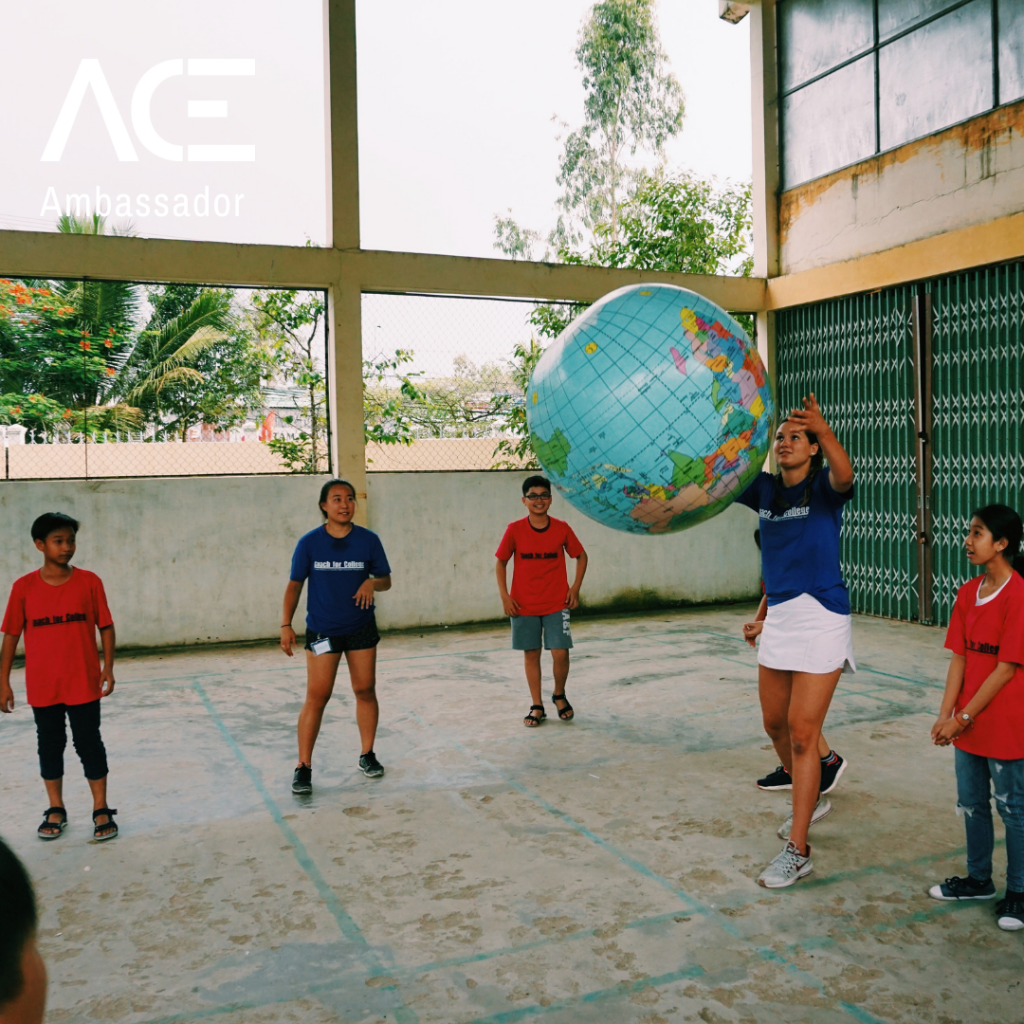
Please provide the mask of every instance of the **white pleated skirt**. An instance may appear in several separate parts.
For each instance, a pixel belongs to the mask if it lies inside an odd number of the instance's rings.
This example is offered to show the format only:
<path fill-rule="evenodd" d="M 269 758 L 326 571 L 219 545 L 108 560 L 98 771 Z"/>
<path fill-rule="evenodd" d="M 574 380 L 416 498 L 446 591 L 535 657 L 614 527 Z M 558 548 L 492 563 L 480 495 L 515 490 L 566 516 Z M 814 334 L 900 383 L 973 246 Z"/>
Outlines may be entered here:
<path fill-rule="evenodd" d="M 843 672 L 856 672 L 852 638 L 852 616 L 832 612 L 809 594 L 801 594 L 796 598 L 768 607 L 758 650 L 758 663 L 772 669 L 817 674 L 826 674 L 842 668 Z"/>

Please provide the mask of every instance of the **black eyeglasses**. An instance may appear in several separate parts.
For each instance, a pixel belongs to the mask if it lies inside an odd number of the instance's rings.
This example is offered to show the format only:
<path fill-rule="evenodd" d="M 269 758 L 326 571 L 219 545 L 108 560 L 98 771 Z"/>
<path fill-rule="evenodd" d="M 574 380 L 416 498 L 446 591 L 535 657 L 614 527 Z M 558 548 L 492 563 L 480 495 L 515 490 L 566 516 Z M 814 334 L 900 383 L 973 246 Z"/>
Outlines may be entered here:
<path fill-rule="evenodd" d="M 551 494 L 546 492 L 544 493 L 528 493 L 525 497 L 529 500 L 551 500 Z"/>

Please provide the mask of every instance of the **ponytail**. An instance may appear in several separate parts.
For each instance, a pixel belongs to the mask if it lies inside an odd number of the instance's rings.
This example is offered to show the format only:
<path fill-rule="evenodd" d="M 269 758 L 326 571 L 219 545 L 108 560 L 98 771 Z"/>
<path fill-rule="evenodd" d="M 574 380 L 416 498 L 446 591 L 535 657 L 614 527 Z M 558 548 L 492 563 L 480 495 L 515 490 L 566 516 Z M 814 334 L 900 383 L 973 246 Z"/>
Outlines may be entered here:
<path fill-rule="evenodd" d="M 972 513 L 972 517 L 981 520 L 992 535 L 994 540 L 1006 539 L 1007 545 L 1002 553 L 1004 557 L 1017 572 L 1024 576 L 1024 557 L 1020 552 L 1022 540 L 1024 536 L 1024 524 L 1016 511 L 1008 506 L 1000 504 L 991 504 L 978 509 Z"/>

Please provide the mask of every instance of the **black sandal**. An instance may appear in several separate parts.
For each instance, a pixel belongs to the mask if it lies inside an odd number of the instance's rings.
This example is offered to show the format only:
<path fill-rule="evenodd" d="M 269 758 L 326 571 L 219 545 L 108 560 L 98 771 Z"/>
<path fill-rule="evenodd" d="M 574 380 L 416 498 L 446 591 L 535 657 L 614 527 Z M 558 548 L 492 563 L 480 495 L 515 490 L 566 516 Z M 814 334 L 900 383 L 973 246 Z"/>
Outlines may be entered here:
<path fill-rule="evenodd" d="M 63 807 L 50 807 L 44 813 L 44 818 L 37 830 L 38 837 L 43 840 L 53 840 L 60 837 L 63 831 L 67 826 L 68 822 L 66 809 Z M 51 822 L 49 818 L 51 814 L 60 814 L 62 817 L 59 822 Z"/>
<path fill-rule="evenodd" d="M 95 810 L 92 815 L 94 823 L 94 839 L 98 842 L 105 841 L 114 838 L 118 835 L 118 828 L 113 816 L 117 814 L 118 810 L 105 807 Z M 97 817 L 103 815 L 107 815 L 108 821 L 102 824 L 96 824 Z"/>
<path fill-rule="evenodd" d="M 539 726 L 543 720 L 547 717 L 543 705 L 531 705 L 529 714 L 524 717 L 524 725 L 531 728 Z M 536 710 L 541 711 L 541 716 L 535 716 L 531 713 Z"/>
<path fill-rule="evenodd" d="M 567 699 L 563 690 L 563 694 L 553 694 L 552 699 L 556 704 L 556 710 L 560 719 L 564 721 L 570 721 L 574 716 L 574 711 L 572 706 Z M 566 707 L 559 709 L 557 705 L 558 700 L 564 702 Z"/>

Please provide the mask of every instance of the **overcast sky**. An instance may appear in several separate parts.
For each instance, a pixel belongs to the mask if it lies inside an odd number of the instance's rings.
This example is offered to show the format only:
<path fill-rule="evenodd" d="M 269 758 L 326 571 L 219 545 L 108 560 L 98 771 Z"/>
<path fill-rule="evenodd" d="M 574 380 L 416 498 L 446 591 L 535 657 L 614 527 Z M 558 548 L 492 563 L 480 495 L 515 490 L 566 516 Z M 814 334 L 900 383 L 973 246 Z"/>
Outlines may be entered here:
<path fill-rule="evenodd" d="M 325 239 L 321 0 L 177 0 L 174 5 L 121 0 L 53 0 L 43 17 L 37 4 L 6 5 L 0 43 L 0 89 L 19 112 L 5 134 L 0 171 L 0 226 L 50 229 L 71 193 L 131 220 L 139 235 L 294 244 Z M 572 52 L 590 0 L 519 0 L 511 5 L 479 0 L 358 0 L 358 33 L 362 246 L 491 257 L 494 215 L 511 208 L 520 222 L 546 232 L 555 219 L 557 158 L 555 115 L 574 126 L 581 122 L 583 95 Z M 685 130 L 670 146 L 670 165 L 739 181 L 750 177 L 748 29 L 719 21 L 716 0 L 659 0 L 662 42 L 687 98 Z M 95 66 L 79 106 L 68 102 L 84 60 L 98 66 L 110 92 L 105 115 L 97 96 Z M 221 162 L 197 159 L 200 145 L 237 145 L 254 158 Z M 197 58 L 228 58 L 251 62 L 211 77 L 189 62 Z M 163 80 L 152 83 L 148 105 L 142 76 L 163 63 Z M 58 124 L 63 109 L 66 125 L 61 147 Z"/>
<path fill-rule="evenodd" d="M 52 230 L 70 195 L 146 236 L 301 245 L 326 242 L 322 1 L 314 0 L 175 0 L 174 5 L 124 0 L 52 0 L 48 6 L 6 3 L 0 41 L 0 88 L 11 110 L 0 161 L 0 227 Z M 493 216 L 510 208 L 521 223 L 546 233 L 556 220 L 557 117 L 575 127 L 582 121 L 583 93 L 573 54 L 591 0 L 357 0 L 362 246 L 493 258 Z M 717 0 L 658 0 L 661 40 L 687 100 L 684 130 L 669 146 L 670 167 L 740 182 L 751 175 L 748 28 L 719 21 Z M 363 337 L 368 354 L 414 348 L 417 368 L 432 375 L 450 372 L 453 357 L 464 352 L 477 363 L 509 358 L 514 343 L 529 338 L 528 306 L 496 302 L 366 296 Z M 242 160 L 199 160 L 193 146 L 238 146 Z M 193 61 L 220 58 L 243 63 L 205 69 Z"/>
<path fill-rule="evenodd" d="M 592 3 L 588 0 L 521 0 L 509 5 L 473 0 L 362 0 L 358 7 L 362 215 L 363 246 L 484 256 L 493 254 L 493 215 L 510 208 L 522 224 L 546 231 L 554 222 L 559 146 L 553 115 L 575 127 L 582 121 L 583 93 L 573 55 L 580 27 Z M 669 145 L 670 164 L 707 176 L 745 180 L 751 176 L 748 28 L 720 21 L 715 0 L 660 0 L 658 11 L 662 42 L 686 96 L 687 114 L 683 133 Z"/>

